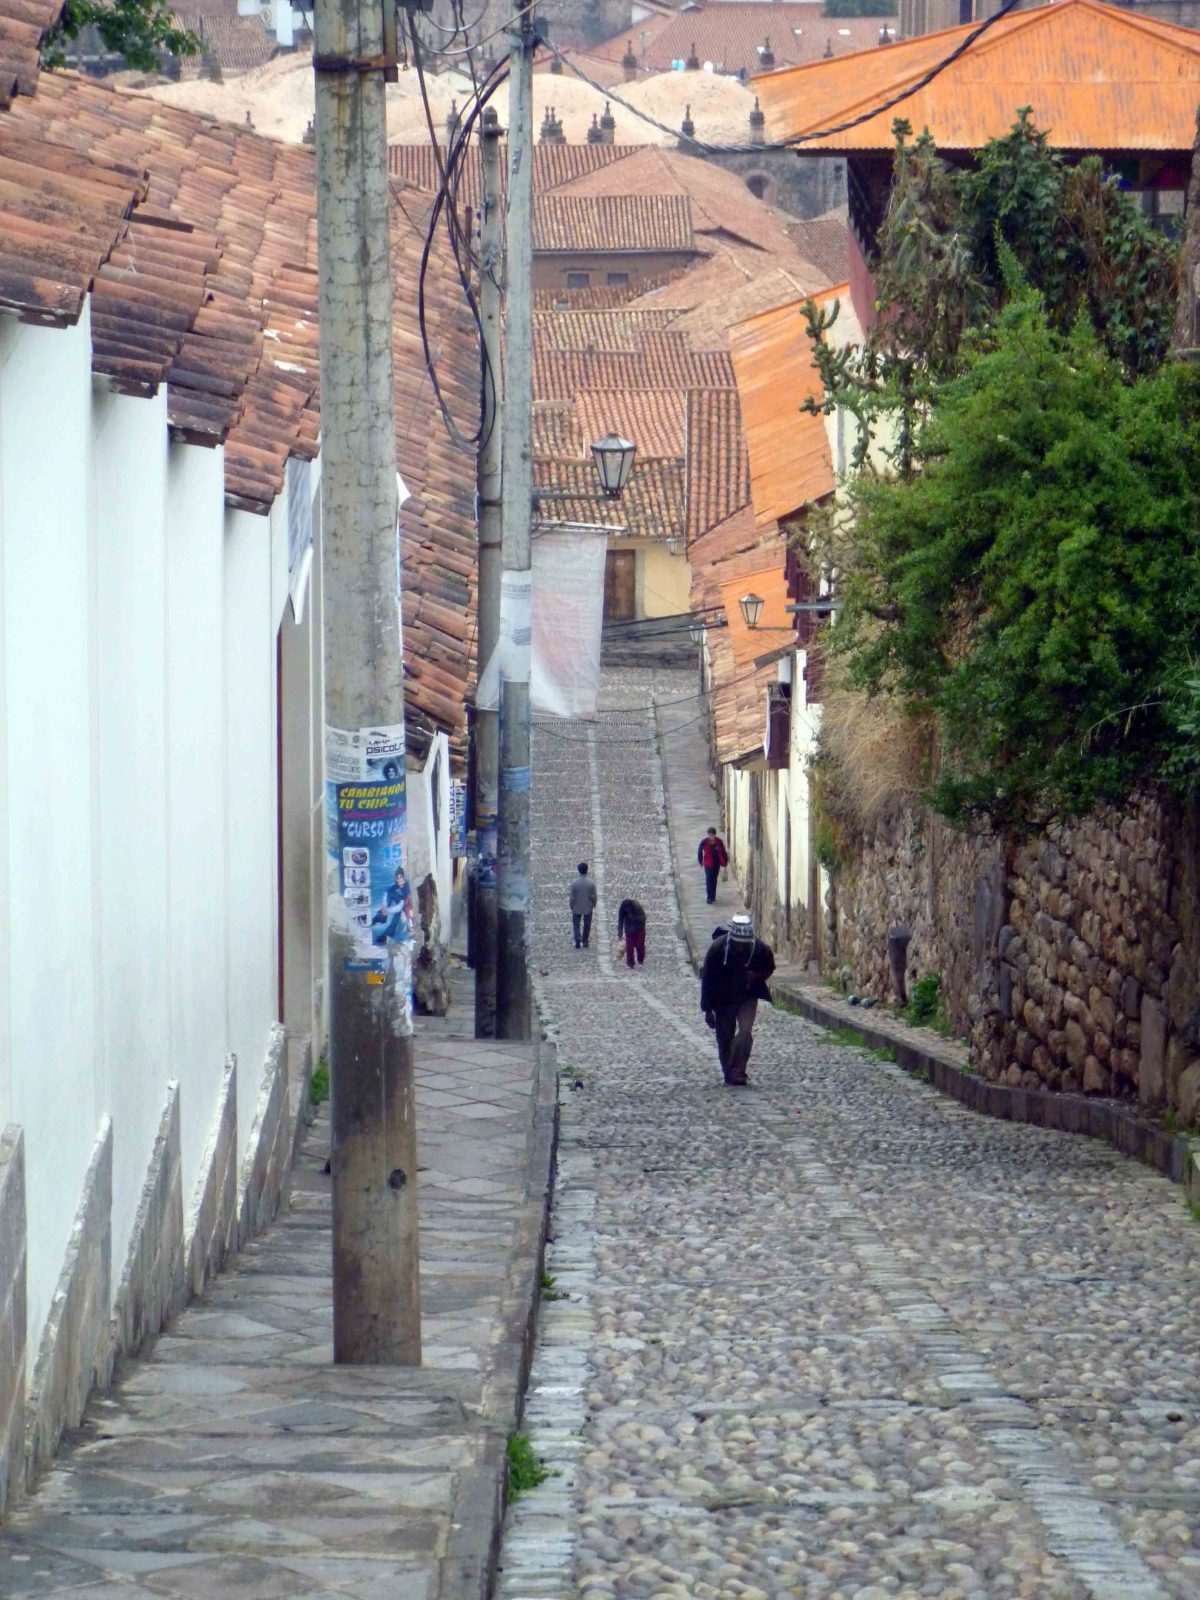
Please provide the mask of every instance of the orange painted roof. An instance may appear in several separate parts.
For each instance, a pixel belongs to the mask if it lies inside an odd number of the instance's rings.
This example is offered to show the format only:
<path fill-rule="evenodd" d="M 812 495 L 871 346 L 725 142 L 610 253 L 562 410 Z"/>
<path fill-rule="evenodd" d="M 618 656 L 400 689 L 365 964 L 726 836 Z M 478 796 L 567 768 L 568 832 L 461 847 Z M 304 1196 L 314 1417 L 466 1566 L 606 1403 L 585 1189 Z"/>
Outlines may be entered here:
<path fill-rule="evenodd" d="M 903 116 L 918 133 L 928 128 L 941 150 L 973 150 L 1009 130 L 1021 106 L 1031 106 L 1034 121 L 1059 149 L 1113 151 L 1191 151 L 1200 89 L 1200 32 L 1090 0 L 1059 0 L 1053 4 L 1012 13 L 999 21 L 931 83 L 897 105 L 844 132 L 813 141 L 813 151 L 891 150 L 893 119 Z M 915 83 L 973 30 L 971 25 L 772 74 L 753 81 L 767 119 L 768 136 L 778 140 L 844 123 Z"/>
<path fill-rule="evenodd" d="M 831 492 L 836 484 L 824 418 L 800 411 L 802 402 L 823 392 L 802 313 L 803 300 L 794 300 L 744 321 L 730 330 L 731 350 L 750 462 L 751 497 L 759 526 L 784 518 Z M 848 284 L 812 297 L 819 306 L 848 295 Z"/>
<path fill-rule="evenodd" d="M 782 561 L 772 566 L 735 578 L 720 585 L 721 602 L 727 619 L 727 637 L 732 648 L 734 666 L 740 669 L 748 668 L 757 658 L 794 640 L 795 632 L 791 617 L 786 612 L 789 596 Z M 741 597 L 752 593 L 763 599 L 764 603 L 758 624 L 752 629 L 745 623 L 740 604 Z"/>

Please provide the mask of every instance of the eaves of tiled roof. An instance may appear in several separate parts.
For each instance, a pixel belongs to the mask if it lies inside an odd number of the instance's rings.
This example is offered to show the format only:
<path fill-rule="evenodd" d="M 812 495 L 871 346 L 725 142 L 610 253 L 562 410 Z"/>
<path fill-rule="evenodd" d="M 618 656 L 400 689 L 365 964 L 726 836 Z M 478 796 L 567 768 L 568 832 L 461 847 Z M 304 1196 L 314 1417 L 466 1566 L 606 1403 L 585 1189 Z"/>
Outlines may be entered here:
<path fill-rule="evenodd" d="M 534 147 L 533 183 L 535 196 L 551 192 L 578 179 L 596 168 L 620 162 L 643 147 L 639 146 L 611 146 L 587 144 L 549 145 L 539 144 Z M 389 177 L 432 195 L 439 192 L 441 181 L 436 154 L 428 143 L 420 144 L 393 144 L 388 147 Z M 466 153 L 457 192 L 460 206 L 478 210 L 480 194 L 480 160 L 477 148 L 473 146 Z M 502 141 L 501 178 L 502 188 L 506 187 L 507 175 L 506 144 Z"/>
<path fill-rule="evenodd" d="M 757 655 L 787 641 L 783 629 L 746 631 L 735 601 L 749 587 L 775 605 L 776 591 L 782 588 L 787 546 L 776 524 L 758 528 L 751 508 L 747 505 L 688 545 L 691 573 L 691 609 L 721 623 L 705 630 L 710 673 L 710 705 L 713 715 L 717 760 L 723 764 L 734 763 L 761 749 L 765 727 L 767 687 L 778 679 L 774 665 L 754 666 Z M 738 613 L 736 624 L 727 608 L 731 599 Z M 778 621 L 777 608 L 771 612 L 771 620 Z"/>

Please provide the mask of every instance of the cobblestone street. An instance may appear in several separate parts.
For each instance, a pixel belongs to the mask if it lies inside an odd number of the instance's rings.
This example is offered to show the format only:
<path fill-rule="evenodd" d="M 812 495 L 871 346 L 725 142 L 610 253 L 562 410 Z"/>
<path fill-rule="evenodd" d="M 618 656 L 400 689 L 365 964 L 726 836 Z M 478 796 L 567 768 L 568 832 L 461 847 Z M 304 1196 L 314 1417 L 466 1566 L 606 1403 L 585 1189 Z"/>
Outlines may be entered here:
<path fill-rule="evenodd" d="M 1173 1185 L 1092 1140 L 977 1117 L 880 1059 L 780 1010 L 760 1006 L 748 1091 L 725 1088 L 682 944 L 651 699 L 691 695 L 691 675 L 610 674 L 599 723 L 539 727 L 534 825 L 536 966 L 547 1018 L 559 1041 L 563 1081 L 559 1185 L 548 1269 L 562 1298 L 547 1301 L 526 1426 L 553 1475 L 509 1517 L 501 1596 L 853 1600 L 1000 1600 L 1145 1600 L 1200 1596 L 1200 1318 L 1200 1232 Z M 594 862 L 600 901 L 590 950 L 573 948 L 566 896 L 576 861 Z M 646 969 L 630 972 L 613 961 L 616 907 L 630 893 L 649 911 Z M 682 871 L 694 862 L 696 840 L 681 840 Z M 698 720 L 672 737 L 702 738 Z"/>

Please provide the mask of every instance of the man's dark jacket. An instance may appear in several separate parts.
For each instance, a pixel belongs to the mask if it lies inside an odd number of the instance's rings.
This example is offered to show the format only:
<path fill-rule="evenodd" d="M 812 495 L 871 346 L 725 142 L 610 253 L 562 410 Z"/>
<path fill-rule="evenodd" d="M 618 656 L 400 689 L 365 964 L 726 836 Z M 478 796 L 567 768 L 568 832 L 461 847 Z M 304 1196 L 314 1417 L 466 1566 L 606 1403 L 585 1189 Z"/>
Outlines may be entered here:
<path fill-rule="evenodd" d="M 756 936 L 753 941 L 730 939 L 724 929 L 718 929 L 706 954 L 701 976 L 700 1009 L 706 1013 L 727 1006 L 736 1006 L 749 999 L 769 1001 L 771 997 L 767 982 L 776 967 L 772 948 Z"/>

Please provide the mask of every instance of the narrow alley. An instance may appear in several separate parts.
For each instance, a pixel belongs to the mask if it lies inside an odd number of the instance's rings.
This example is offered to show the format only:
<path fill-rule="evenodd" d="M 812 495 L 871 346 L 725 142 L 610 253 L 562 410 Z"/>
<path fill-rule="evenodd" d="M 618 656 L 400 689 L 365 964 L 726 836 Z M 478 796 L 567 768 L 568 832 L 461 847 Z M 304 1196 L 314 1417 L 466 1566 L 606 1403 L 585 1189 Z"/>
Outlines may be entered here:
<path fill-rule="evenodd" d="M 599 723 L 542 725 L 536 732 L 536 973 L 563 1070 L 562 1124 L 548 1300 L 525 1425 L 552 1475 L 510 1514 L 498 1594 L 653 1600 L 914 1599 L 1143 1600 L 1200 1595 L 1197 1509 L 1200 1480 L 1200 1332 L 1188 1288 L 1200 1263 L 1200 1232 L 1173 1185 L 1095 1141 L 976 1117 L 886 1062 L 780 1010 L 761 1006 L 748 1091 L 724 1088 L 681 937 L 675 873 L 697 875 L 694 837 L 668 837 L 652 696 L 676 701 L 666 752 L 673 813 L 694 818 L 703 800 L 678 753 L 703 727 L 680 714 L 695 680 L 626 672 L 608 677 Z M 572 946 L 566 894 L 576 861 L 593 861 L 600 902 L 590 950 Z M 618 903 L 630 893 L 649 911 L 646 969 L 629 972 L 612 957 Z M 730 883 L 716 910 L 735 910 Z"/>

